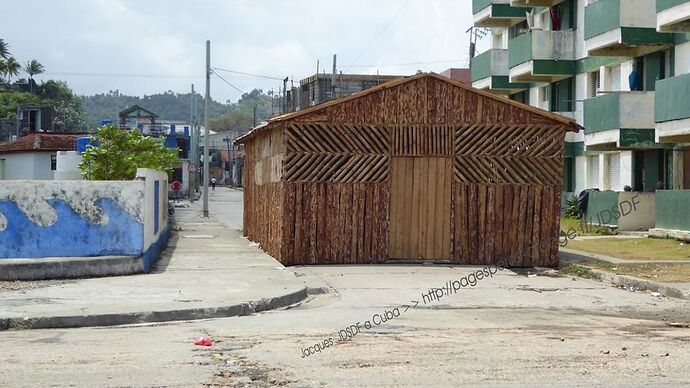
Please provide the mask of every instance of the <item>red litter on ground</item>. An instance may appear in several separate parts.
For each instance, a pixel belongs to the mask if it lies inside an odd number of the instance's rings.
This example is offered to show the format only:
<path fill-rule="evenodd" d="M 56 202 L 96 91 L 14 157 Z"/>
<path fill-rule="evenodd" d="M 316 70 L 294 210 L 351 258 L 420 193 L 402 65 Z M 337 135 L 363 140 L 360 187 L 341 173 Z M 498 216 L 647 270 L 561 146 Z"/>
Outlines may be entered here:
<path fill-rule="evenodd" d="M 194 341 L 194 345 L 203 346 L 211 346 L 213 345 L 213 341 L 209 336 L 205 335 L 203 336 L 198 338 Z"/>

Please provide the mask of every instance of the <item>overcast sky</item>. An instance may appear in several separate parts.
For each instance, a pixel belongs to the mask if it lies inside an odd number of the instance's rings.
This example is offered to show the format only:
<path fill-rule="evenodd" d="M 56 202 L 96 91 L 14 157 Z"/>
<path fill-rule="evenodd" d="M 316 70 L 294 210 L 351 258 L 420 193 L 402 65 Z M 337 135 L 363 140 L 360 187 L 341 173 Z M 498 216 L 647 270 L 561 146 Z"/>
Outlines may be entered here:
<path fill-rule="evenodd" d="M 192 82 L 202 94 L 204 85 L 205 41 L 211 40 L 211 66 L 281 78 L 288 76 L 296 81 L 315 72 L 317 58 L 330 73 L 333 53 L 338 54 L 338 70 L 350 73 L 412 74 L 419 70 L 439 72 L 450 67 L 467 67 L 469 37 L 465 32 L 472 24 L 471 0 L 136 0 L 4 0 L 0 37 L 10 44 L 10 51 L 22 64 L 33 57 L 45 65 L 47 73 L 37 79 L 59 79 L 67 81 L 78 94 L 95 94 L 117 89 L 122 93 L 140 96 L 170 90 L 186 94 Z M 221 76 L 245 92 L 257 88 L 278 90 L 279 81 L 244 76 L 218 71 Z M 216 101 L 237 100 L 241 94 L 215 76 L 212 80 L 211 95 Z M 409 65 L 399 65 L 420 62 L 440 62 Z M 488 37 L 480 47 L 488 47 Z"/>

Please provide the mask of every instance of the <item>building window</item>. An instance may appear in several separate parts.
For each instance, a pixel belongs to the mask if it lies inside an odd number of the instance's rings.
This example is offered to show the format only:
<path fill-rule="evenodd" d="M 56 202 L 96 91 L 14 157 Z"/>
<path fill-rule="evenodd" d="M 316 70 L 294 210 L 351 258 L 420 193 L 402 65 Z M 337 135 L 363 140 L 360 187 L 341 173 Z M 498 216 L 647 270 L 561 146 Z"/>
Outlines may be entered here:
<path fill-rule="evenodd" d="M 510 95 L 510 99 L 521 103 L 529 105 L 529 91 L 525 91 Z"/>
<path fill-rule="evenodd" d="M 606 90 L 614 92 L 615 91 L 621 91 L 621 64 L 606 67 L 606 72 L 608 83 L 607 81 L 607 86 Z"/>
<path fill-rule="evenodd" d="M 551 94 L 550 99 L 551 104 L 549 110 L 553 112 L 570 112 L 574 111 L 574 78 L 573 77 L 550 84 L 550 90 Z"/>
<path fill-rule="evenodd" d="M 529 31 L 529 27 L 526 20 L 521 22 L 509 28 L 508 33 L 509 31 L 509 39 L 512 39 L 517 37 Z"/>
<path fill-rule="evenodd" d="M 601 82 L 600 71 L 598 70 L 591 73 L 590 74 L 590 86 L 589 91 L 590 93 L 589 98 L 593 98 L 597 96 L 599 91 L 601 87 Z"/>
<path fill-rule="evenodd" d="M 56 170 L 56 163 L 57 165 L 56 155 L 51 155 L 51 170 L 54 171 Z"/>

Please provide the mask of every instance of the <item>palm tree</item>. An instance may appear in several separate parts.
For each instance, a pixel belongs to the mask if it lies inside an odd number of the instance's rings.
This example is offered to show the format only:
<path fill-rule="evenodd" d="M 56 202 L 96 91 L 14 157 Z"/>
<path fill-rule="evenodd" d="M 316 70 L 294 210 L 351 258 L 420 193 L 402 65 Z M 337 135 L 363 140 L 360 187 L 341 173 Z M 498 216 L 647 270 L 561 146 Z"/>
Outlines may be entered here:
<path fill-rule="evenodd" d="M 5 61 L 5 67 L 4 72 L 8 79 L 8 82 L 10 82 L 12 76 L 18 76 L 20 72 L 21 68 L 21 67 L 20 63 L 16 61 L 13 57 L 11 57 Z"/>
<path fill-rule="evenodd" d="M 29 82 L 30 92 L 33 92 L 33 86 L 35 83 L 33 76 L 44 72 L 44 66 L 34 59 L 30 60 L 32 61 L 28 61 L 24 69 L 24 70 L 29 76 Z"/>
<path fill-rule="evenodd" d="M 7 70 L 7 65 L 5 60 L 0 59 L 0 83 L 4 82 L 4 80 Z"/>
<path fill-rule="evenodd" d="M 0 38 L 0 58 L 4 59 L 8 59 L 10 57 L 9 48 L 9 44 L 4 41 L 4 40 Z"/>
<path fill-rule="evenodd" d="M 33 58 L 31 61 L 27 62 L 26 67 L 25 65 L 24 70 L 28 75 L 29 73 L 29 79 L 31 79 L 32 80 L 34 75 L 37 75 L 43 73 L 45 69 L 43 65 Z"/>

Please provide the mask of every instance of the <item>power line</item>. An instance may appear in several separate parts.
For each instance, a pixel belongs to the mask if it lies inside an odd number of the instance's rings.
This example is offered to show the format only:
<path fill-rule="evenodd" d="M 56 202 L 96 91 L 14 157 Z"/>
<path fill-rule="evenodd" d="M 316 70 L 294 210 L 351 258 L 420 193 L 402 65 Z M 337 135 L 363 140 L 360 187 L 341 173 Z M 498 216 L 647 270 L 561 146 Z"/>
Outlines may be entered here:
<path fill-rule="evenodd" d="M 244 91 L 234 85 L 221 76 L 215 71 L 211 68 L 210 67 L 210 71 L 227 84 L 239 92 L 244 94 Z"/>
<path fill-rule="evenodd" d="M 358 62 L 361 58 L 374 44 L 383 34 L 386 30 L 397 18 L 402 11 L 412 0 L 407 0 L 398 10 L 390 20 L 386 23 L 377 36 L 373 39 L 369 41 L 369 45 L 361 52 L 351 64 L 343 69 L 346 70 L 354 66 L 354 64 Z"/>
<path fill-rule="evenodd" d="M 231 73 L 244 75 L 251 76 L 259 78 L 263 78 L 273 80 L 283 81 L 283 78 L 274 77 L 270 76 L 251 73 L 239 71 L 220 68 L 214 67 L 213 70 L 216 70 Z"/>

